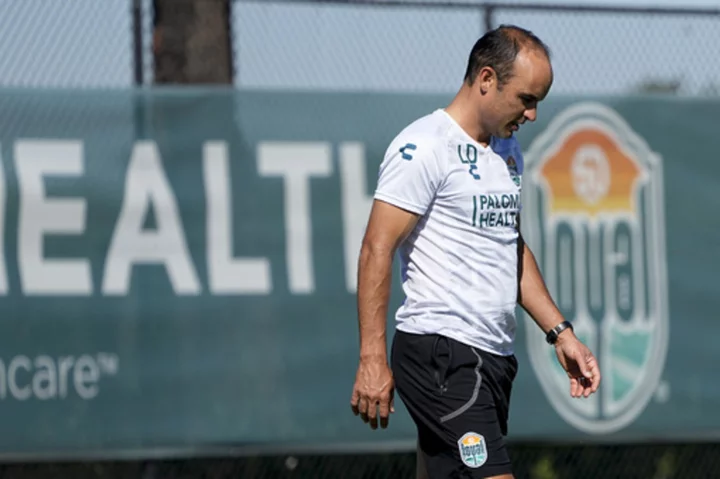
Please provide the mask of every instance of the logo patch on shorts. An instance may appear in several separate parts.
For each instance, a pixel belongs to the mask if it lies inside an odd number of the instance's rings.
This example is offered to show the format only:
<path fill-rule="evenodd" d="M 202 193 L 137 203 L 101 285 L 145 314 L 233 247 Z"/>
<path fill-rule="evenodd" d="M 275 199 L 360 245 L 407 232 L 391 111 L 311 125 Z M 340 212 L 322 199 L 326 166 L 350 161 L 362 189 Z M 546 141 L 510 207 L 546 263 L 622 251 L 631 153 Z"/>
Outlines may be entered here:
<path fill-rule="evenodd" d="M 471 468 L 477 468 L 483 465 L 486 461 L 488 456 L 487 452 L 486 443 L 483 436 L 473 432 L 468 432 L 461 437 L 458 441 L 458 445 L 461 459 L 464 464 Z"/>

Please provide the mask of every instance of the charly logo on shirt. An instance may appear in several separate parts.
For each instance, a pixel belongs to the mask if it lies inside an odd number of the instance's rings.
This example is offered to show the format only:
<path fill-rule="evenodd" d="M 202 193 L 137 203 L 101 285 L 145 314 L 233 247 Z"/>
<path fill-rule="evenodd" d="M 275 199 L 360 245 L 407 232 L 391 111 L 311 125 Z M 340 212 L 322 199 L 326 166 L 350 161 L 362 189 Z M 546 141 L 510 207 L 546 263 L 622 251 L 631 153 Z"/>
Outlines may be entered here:
<path fill-rule="evenodd" d="M 416 145 L 412 143 L 408 143 L 399 149 L 399 151 L 403 159 L 407 161 L 409 161 L 413 159 L 413 158 L 412 154 L 407 151 L 413 151 L 417 149 Z"/>
<path fill-rule="evenodd" d="M 577 336 L 597 355 L 603 375 L 603 383 L 598 393 L 581 401 L 570 398 L 567 387 L 567 375 L 560 367 L 553 348 L 546 345 L 543 334 L 527 334 L 530 361 L 548 399 L 559 415 L 580 431 L 597 434 L 616 432 L 625 427 L 641 414 L 654 395 L 660 399 L 668 393 L 667 386 L 661 382 L 668 344 L 668 300 L 661 160 L 615 111 L 596 103 L 579 103 L 558 114 L 530 146 L 525 156 L 523 234 L 542 268 L 547 284 L 565 317 L 573 322 Z M 533 321 L 524 311 L 520 311 L 529 327 L 537 331 Z"/>

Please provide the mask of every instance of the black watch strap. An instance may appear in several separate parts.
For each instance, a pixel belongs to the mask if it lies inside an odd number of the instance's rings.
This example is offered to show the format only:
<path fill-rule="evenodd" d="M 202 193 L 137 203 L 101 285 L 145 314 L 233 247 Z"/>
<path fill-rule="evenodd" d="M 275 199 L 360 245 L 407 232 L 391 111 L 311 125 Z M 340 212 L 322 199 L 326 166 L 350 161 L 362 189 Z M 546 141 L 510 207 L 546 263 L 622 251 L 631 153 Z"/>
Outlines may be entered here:
<path fill-rule="evenodd" d="M 568 321 L 564 321 L 559 324 L 549 331 L 546 336 L 546 340 L 549 344 L 553 345 L 557 340 L 559 334 L 566 329 L 574 330 L 572 324 Z"/>

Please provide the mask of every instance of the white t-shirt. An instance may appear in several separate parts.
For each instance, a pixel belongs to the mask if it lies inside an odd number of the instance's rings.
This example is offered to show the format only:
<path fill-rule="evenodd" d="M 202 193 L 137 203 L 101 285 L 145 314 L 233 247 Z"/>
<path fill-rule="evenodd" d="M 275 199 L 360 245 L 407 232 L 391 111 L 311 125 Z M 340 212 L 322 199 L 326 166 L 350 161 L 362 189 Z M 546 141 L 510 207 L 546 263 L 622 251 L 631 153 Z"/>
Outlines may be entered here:
<path fill-rule="evenodd" d="M 520 198 L 523 164 L 520 146 L 515 139 L 493 139 L 487 148 L 472 139 L 442 108 L 410 124 L 394 138 L 387 150 L 380 168 L 375 198 L 421 215 L 418 224 L 400 248 L 402 271 L 402 285 L 406 298 L 396 313 L 397 329 L 420 334 L 434 333 L 441 334 L 477 348 L 501 355 L 512 355 L 516 324 L 515 311 L 517 299 L 517 219 L 520 214 Z"/>

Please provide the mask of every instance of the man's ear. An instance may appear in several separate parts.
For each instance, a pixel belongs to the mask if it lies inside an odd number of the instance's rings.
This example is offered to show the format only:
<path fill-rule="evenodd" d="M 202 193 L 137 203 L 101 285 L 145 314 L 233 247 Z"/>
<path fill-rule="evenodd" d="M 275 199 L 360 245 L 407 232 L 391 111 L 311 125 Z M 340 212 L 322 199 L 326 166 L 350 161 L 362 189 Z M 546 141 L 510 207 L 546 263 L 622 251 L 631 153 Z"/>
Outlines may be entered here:
<path fill-rule="evenodd" d="M 477 76 L 477 81 L 481 94 L 487 94 L 497 82 L 497 77 L 496 73 L 492 67 L 487 66 L 482 68 L 479 72 Z"/>

